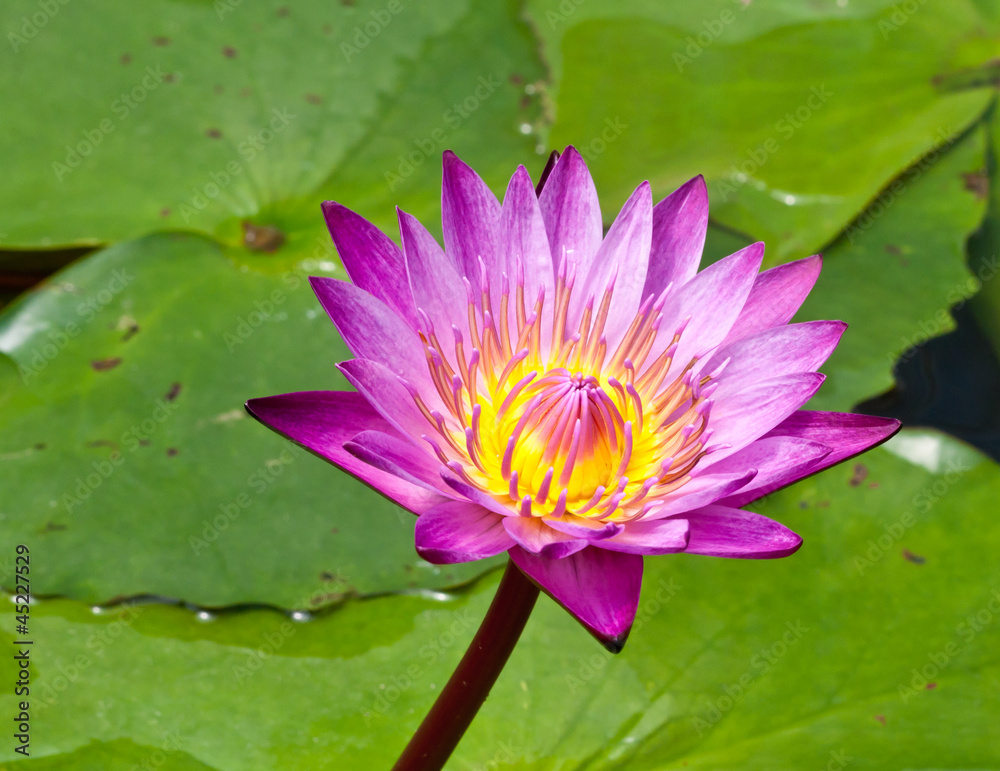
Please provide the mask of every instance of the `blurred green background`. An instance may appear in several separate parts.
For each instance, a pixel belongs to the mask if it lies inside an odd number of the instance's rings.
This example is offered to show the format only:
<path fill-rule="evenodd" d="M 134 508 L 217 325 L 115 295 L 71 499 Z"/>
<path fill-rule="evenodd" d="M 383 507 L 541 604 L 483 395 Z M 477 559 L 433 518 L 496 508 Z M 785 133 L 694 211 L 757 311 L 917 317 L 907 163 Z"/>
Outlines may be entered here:
<path fill-rule="evenodd" d="M 448 767 L 452 769 L 1000 768 L 1000 375 L 1000 195 L 997 180 L 1000 0 L 629 0 L 341 0 L 337 2 L 210 0 L 5 0 L 0 13 L 0 445 L 0 586 L 13 591 L 17 544 L 31 549 L 31 759 L 14 752 L 13 654 L 0 656 L 1 769 L 373 769 L 390 767 L 470 641 L 498 581 L 497 561 L 436 568 L 414 554 L 411 516 L 246 417 L 245 399 L 287 391 L 346 388 L 334 365 L 349 355 L 307 287 L 306 275 L 345 277 L 318 210 L 321 200 L 338 200 L 395 235 L 395 204 L 439 230 L 440 153 L 452 148 L 500 194 L 519 162 L 537 177 L 550 151 L 574 143 L 591 165 L 608 225 L 635 185 L 649 178 L 657 200 L 699 172 L 708 179 L 712 217 L 705 262 L 762 238 L 769 266 L 823 251 L 825 271 L 798 319 L 839 318 L 851 324 L 813 408 L 902 415 L 908 427 L 887 445 L 754 505 L 804 535 L 805 545 L 794 557 L 769 563 L 682 556 L 648 558 L 639 620 L 623 653 L 613 658 L 544 596 L 496 689 Z M 0 640 L 19 640 L 14 604 L 3 603 Z"/>

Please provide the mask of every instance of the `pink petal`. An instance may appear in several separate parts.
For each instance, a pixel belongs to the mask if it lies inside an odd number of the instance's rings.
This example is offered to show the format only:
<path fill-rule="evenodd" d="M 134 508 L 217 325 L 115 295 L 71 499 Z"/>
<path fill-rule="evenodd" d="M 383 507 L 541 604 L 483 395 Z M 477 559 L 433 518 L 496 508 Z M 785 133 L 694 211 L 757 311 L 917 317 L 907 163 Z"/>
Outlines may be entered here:
<path fill-rule="evenodd" d="M 709 452 L 717 453 L 716 461 L 729 456 L 765 434 L 804 404 L 816 393 L 825 378 L 820 373 L 799 373 L 766 380 L 725 399 L 719 399 L 712 411 L 709 423 L 714 432 L 708 446 Z"/>
<path fill-rule="evenodd" d="M 743 468 L 756 468 L 758 473 L 745 487 L 719 500 L 722 505 L 740 507 L 769 493 L 812 473 L 814 467 L 831 453 L 831 448 L 819 442 L 792 437 L 767 436 L 753 442 L 737 452 L 715 463 L 711 462 L 713 456 L 709 455 L 704 459 L 708 464 L 706 471 L 715 472 L 735 472 Z"/>
<path fill-rule="evenodd" d="M 651 363 L 670 345 L 675 332 L 685 319 L 690 319 L 680 339 L 667 382 L 679 375 L 694 357 L 702 357 L 718 346 L 725 338 L 744 304 L 763 258 L 764 248 L 763 243 L 755 243 L 711 265 L 668 296 L 656 340 L 647 360 Z"/>
<path fill-rule="evenodd" d="M 502 525 L 502 518 L 474 504 L 460 501 L 448 501 L 434 507 L 419 516 L 415 525 L 415 542 L 417 551 L 423 559 L 436 564 L 448 564 L 478 560 L 496 555 L 511 548 L 515 544 Z"/>
<path fill-rule="evenodd" d="M 360 394 L 349 392 L 327 392 L 317 391 L 285 394 L 249 400 L 246 404 L 247 411 L 260 422 L 337 466 L 410 511 L 419 514 L 446 500 L 445 496 L 431 492 L 364 463 L 346 451 L 342 446 L 357 434 L 371 430 L 401 437 L 367 402 Z"/>
<path fill-rule="evenodd" d="M 613 552 L 605 549 L 589 548 L 562 559 L 552 560 L 532 554 L 516 546 L 509 553 L 516 566 L 545 592 L 574 616 L 612 653 L 620 652 L 624 645 L 636 614 L 640 594 L 642 574 L 642 558 L 638 555 Z"/>
<path fill-rule="evenodd" d="M 468 325 L 468 300 L 467 291 L 458 271 L 434 238 L 417 219 L 401 210 L 397 210 L 406 268 L 414 305 L 428 316 L 438 339 L 447 351 L 453 350 L 449 344 L 454 340 L 452 326 L 457 327 L 468 347 L 469 334 Z M 458 364 L 452 355 L 449 359 L 454 367 Z M 421 322 L 417 327 L 423 329 L 425 325 Z"/>
<path fill-rule="evenodd" d="M 528 173 L 523 166 L 519 166 L 509 183 L 503 202 L 499 228 L 500 251 L 510 290 L 510 310 L 508 317 L 512 337 L 516 338 L 516 316 L 514 312 L 518 276 L 523 274 L 523 291 L 525 305 L 529 314 L 539 295 L 540 290 L 544 292 L 545 303 L 542 308 L 547 312 L 547 318 L 543 318 L 542 329 L 551 335 L 551 317 L 555 286 L 552 257 L 540 206 Z"/>
<path fill-rule="evenodd" d="M 583 312 L 584 305 L 593 298 L 595 315 L 609 285 L 614 286 L 605 331 L 609 349 L 614 350 L 633 320 L 642 301 L 652 235 L 652 200 L 649 182 L 643 182 L 626 202 L 599 248 L 585 280 L 574 288 L 570 312 L 570 328 L 574 329 Z"/>
<path fill-rule="evenodd" d="M 359 358 L 380 362 L 398 375 L 404 376 L 412 382 L 418 378 L 426 383 L 430 383 L 422 343 L 417 335 L 398 314 L 372 295 L 348 282 L 320 277 L 310 277 L 311 286 L 350 350 Z"/>
<path fill-rule="evenodd" d="M 480 266 L 481 259 L 487 272 L 486 278 L 491 281 L 491 297 L 495 308 L 499 308 L 501 266 L 498 253 L 498 231 L 501 207 L 495 196 L 476 172 L 450 151 L 445 151 L 443 159 L 442 220 L 445 249 L 461 274 L 469 280 L 478 296 L 483 278 Z"/>
<path fill-rule="evenodd" d="M 566 514 L 559 518 L 547 518 L 543 519 L 544 524 L 564 534 L 577 538 L 582 538 L 592 541 L 602 540 L 621 533 L 625 529 L 623 525 L 613 522 L 605 522 Z"/>
<path fill-rule="evenodd" d="M 721 557 L 757 559 L 785 557 L 793 553 L 801 546 L 802 538 L 776 521 L 755 513 L 718 505 L 714 505 L 684 515 L 690 525 L 690 535 L 686 553 Z"/>
<path fill-rule="evenodd" d="M 898 431 L 901 425 L 899 420 L 863 415 L 800 410 L 792 413 L 759 441 L 784 441 L 815 442 L 830 448 L 829 452 L 803 468 L 793 467 L 787 474 L 777 477 L 764 488 L 755 489 L 756 485 L 725 500 L 725 505 L 740 506 L 787 485 L 803 477 L 813 474 L 868 450 L 888 439 Z"/>
<path fill-rule="evenodd" d="M 587 546 L 588 540 L 562 533 L 548 527 L 537 517 L 526 517 L 515 516 L 504 518 L 503 523 L 508 534 L 524 549 L 545 558 L 554 559 L 562 559 L 581 550 Z"/>
<path fill-rule="evenodd" d="M 416 328 L 417 318 L 414 305 L 403 269 L 404 265 L 401 251 L 392 240 L 364 218 L 336 202 L 328 201 L 321 205 L 331 235 L 347 274 L 355 285 L 378 298 L 403 318 L 412 328 Z"/>
<path fill-rule="evenodd" d="M 791 319 L 802 304 L 816 282 L 822 267 L 822 258 L 817 255 L 772 268 L 759 274 L 741 311 L 725 341 L 726 345 L 760 331 L 785 324 Z"/>
<path fill-rule="evenodd" d="M 701 473 L 694 476 L 678 490 L 662 498 L 663 504 L 652 509 L 647 518 L 656 520 L 702 507 L 728 496 L 744 488 L 757 474 L 757 469 L 751 466 L 747 466 L 728 472 L 718 472 L 714 466 L 710 472 Z"/>
<path fill-rule="evenodd" d="M 440 476 L 440 461 L 431 455 L 429 447 L 423 448 L 414 445 L 411 441 L 378 431 L 362 431 L 343 445 L 345 450 L 364 462 L 386 472 L 436 493 L 452 498 L 456 496 L 443 483 Z"/>
<path fill-rule="evenodd" d="M 847 325 L 840 321 L 814 321 L 804 323 L 780 326 L 761 331 L 721 348 L 702 371 L 711 371 L 727 359 L 731 360 L 718 378 L 718 399 L 724 394 L 733 394 L 762 381 L 782 375 L 817 371 L 836 348 Z"/>
<path fill-rule="evenodd" d="M 685 519 L 665 519 L 652 521 L 641 521 L 629 523 L 621 534 L 608 539 L 593 543 L 595 547 L 619 552 L 642 555 L 657 555 L 670 554 L 684 551 L 688 543 L 689 525 Z"/>
<path fill-rule="evenodd" d="M 558 270 L 564 258 L 578 265 L 578 278 L 585 277 L 602 241 L 603 229 L 597 192 L 584 160 L 571 145 L 558 159 L 542 190 L 539 200 L 541 211 L 544 219 L 555 270 Z"/>
<path fill-rule="evenodd" d="M 358 390 L 380 415 L 402 435 L 407 436 L 416 443 L 422 441 L 421 437 L 426 434 L 434 435 L 436 430 L 419 410 L 410 394 L 399 381 L 398 377 L 378 362 L 357 359 L 337 364 L 338 368 L 352 385 Z"/>
<path fill-rule="evenodd" d="M 690 281 L 696 273 L 701 260 L 709 218 L 709 205 L 707 188 L 703 177 L 699 175 L 683 185 L 657 204 L 652 211 L 652 240 L 650 260 L 642 296 L 658 295 L 671 283 L 678 287 Z"/>

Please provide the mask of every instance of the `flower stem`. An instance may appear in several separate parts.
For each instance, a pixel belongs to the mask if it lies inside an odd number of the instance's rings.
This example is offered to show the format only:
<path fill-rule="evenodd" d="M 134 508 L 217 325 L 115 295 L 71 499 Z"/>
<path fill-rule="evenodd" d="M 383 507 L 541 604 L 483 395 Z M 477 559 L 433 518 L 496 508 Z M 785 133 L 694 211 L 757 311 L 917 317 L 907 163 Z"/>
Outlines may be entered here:
<path fill-rule="evenodd" d="M 516 645 L 538 597 L 539 589 L 510 561 L 507 566 L 495 596 L 469 648 L 427 715 L 394 766 L 392 771 L 436 771 L 443 767 L 482 705 Z"/>

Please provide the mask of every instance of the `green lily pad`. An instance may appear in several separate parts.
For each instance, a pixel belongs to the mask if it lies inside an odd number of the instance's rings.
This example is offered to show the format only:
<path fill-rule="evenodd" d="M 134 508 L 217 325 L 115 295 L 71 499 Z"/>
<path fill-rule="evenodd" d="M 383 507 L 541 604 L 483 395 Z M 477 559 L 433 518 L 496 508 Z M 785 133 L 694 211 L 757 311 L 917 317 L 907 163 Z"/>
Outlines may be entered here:
<path fill-rule="evenodd" d="M 608 211 L 616 211 L 640 179 L 649 178 L 660 197 L 699 172 L 708 180 L 714 218 L 724 225 L 768 241 L 771 263 L 811 254 L 833 239 L 892 179 L 933 148 L 951 142 L 981 115 L 994 96 L 987 79 L 965 78 L 951 89 L 936 77 L 994 58 L 999 32 L 992 18 L 971 3 L 919 4 L 909 13 L 898 3 L 796 3 L 722 2 L 687 4 L 535 1 L 527 6 L 554 72 L 550 145 L 577 144 L 589 159 Z"/>
<path fill-rule="evenodd" d="M 733 561 L 687 556 L 648 558 L 638 622 L 622 655 L 608 655 L 564 612 L 543 596 L 510 662 L 448 768 L 514 767 L 529 769 L 644 769 L 821 768 L 847 757 L 852 768 L 988 768 L 1000 764 L 993 730 L 1000 716 L 1000 570 L 994 557 L 1000 545 L 992 511 L 1000 488 L 1000 468 L 955 441 L 930 432 L 905 432 L 884 447 L 770 497 L 758 509 L 802 532 L 806 543 L 796 555 L 779 561 Z M 458 661 L 496 588 L 496 573 L 463 593 L 430 598 L 393 596 L 354 601 L 300 624 L 273 610 L 234 612 L 201 621 L 185 609 L 153 605 L 94 612 L 71 600 L 44 600 L 31 607 L 32 754 L 42 760 L 71 762 L 96 743 L 162 748 L 215 769 L 276 768 L 388 768 Z M 5 602 L 0 635 L 11 648 L 16 617 Z M 0 658 L 0 677 L 13 681 L 12 658 Z M 0 758 L 17 768 L 10 741 L 0 748 Z M 14 695 L 0 696 L 4 714 L 14 714 Z M 40 567 L 49 556 L 39 549 L 31 554 Z"/>
<path fill-rule="evenodd" d="M 33 591 L 97 602 L 121 595 L 155 594 L 209 606 L 254 602 L 301 608 L 336 602 L 348 595 L 454 585 L 482 572 L 483 564 L 440 568 L 419 560 L 412 545 L 413 516 L 251 420 L 242 409 L 245 399 L 289 391 L 348 389 L 334 364 L 351 357 L 309 289 L 306 274 L 344 275 L 330 259 L 305 258 L 292 268 L 276 272 L 235 264 L 218 246 L 199 236 L 174 234 L 153 236 L 107 249 L 67 269 L 0 316 L 0 349 L 15 362 L 21 377 L 0 369 L 0 488 L 0 552 L 26 542 L 50 556 L 34 572 Z"/>
<path fill-rule="evenodd" d="M 533 157 L 534 141 L 518 128 L 538 117 L 538 99 L 524 96 L 523 84 L 542 77 L 530 32 L 509 3 L 477 7 L 452 0 L 319 3 L 154 0 L 142 6 L 81 0 L 66 4 L 4 3 L 0 18 L 8 43 L 0 49 L 0 100 L 20 107 L 7 113 L 0 132 L 7 182 L 0 193 L 4 244 L 24 246 L 107 243 L 166 229 L 208 233 L 231 245 L 243 241 L 242 221 L 278 227 L 284 234 L 318 231 L 317 205 L 325 196 L 353 206 L 373 195 L 382 221 L 393 218 L 393 203 L 407 204 L 407 191 L 438 187 L 440 153 L 451 146 L 486 171 L 503 168 L 509 176 L 510 157 Z M 341 183 L 360 159 L 364 164 L 360 190 Z"/>

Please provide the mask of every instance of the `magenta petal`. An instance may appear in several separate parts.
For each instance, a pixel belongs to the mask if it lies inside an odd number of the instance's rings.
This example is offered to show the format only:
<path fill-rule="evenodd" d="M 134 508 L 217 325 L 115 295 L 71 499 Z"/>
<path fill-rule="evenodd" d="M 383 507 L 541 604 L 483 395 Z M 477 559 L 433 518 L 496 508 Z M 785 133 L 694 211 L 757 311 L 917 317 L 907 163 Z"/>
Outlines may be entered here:
<path fill-rule="evenodd" d="M 671 343 L 674 333 L 686 319 L 690 319 L 681 336 L 668 379 L 679 375 L 693 358 L 703 356 L 717 346 L 725 339 L 745 302 L 763 258 L 764 248 L 763 243 L 755 243 L 711 265 L 678 289 L 671 291 L 664 306 L 663 319 L 659 326 L 660 333 L 647 360 L 652 361 Z"/>
<path fill-rule="evenodd" d="M 657 296 L 672 282 L 677 288 L 692 279 L 696 273 L 701 260 L 709 218 L 709 205 L 707 187 L 703 178 L 700 174 L 683 185 L 657 204 L 652 211 L 652 239 L 650 259 L 643 291 L 643 299 L 651 294 Z"/>
<path fill-rule="evenodd" d="M 503 523 L 508 533 L 521 547 L 534 554 L 553 559 L 562 559 L 581 550 L 587 546 L 588 540 L 561 533 L 548 527 L 537 518 L 515 516 L 504 518 Z"/>
<path fill-rule="evenodd" d="M 513 547 L 509 553 L 516 566 L 545 592 L 574 616 L 611 652 L 616 653 L 622 650 L 636 614 L 640 595 L 643 565 L 641 556 L 590 547 L 563 559 L 547 559 L 527 552 L 519 547 Z"/>
<path fill-rule="evenodd" d="M 366 401 L 362 395 L 352 392 L 320 392 L 293 393 L 248 400 L 246 410 L 262 423 L 337 466 L 410 511 L 419 514 L 446 500 L 445 496 L 431 492 L 363 462 L 346 451 L 343 445 L 356 435 L 366 431 L 377 431 L 401 438 L 395 431 Z"/>
<path fill-rule="evenodd" d="M 606 291 L 613 287 L 605 332 L 610 350 L 616 346 L 633 320 L 642 301 L 652 233 L 652 198 L 649 183 L 643 182 L 627 201 L 605 237 L 583 282 L 574 289 L 569 317 L 571 329 L 575 327 L 586 303 L 592 301 L 596 316 Z"/>
<path fill-rule="evenodd" d="M 816 393 L 825 378 L 820 373 L 800 373 L 792 375 L 786 375 L 763 381 L 732 396 L 718 401 L 712 411 L 710 424 L 715 431 L 708 444 L 709 453 L 715 453 L 715 461 L 729 456 L 765 434 L 804 404 Z"/>
<path fill-rule="evenodd" d="M 543 306 L 546 316 L 543 320 L 542 329 L 551 337 L 551 316 L 555 293 L 554 273 L 551 252 L 540 206 L 528 173 L 523 166 L 519 166 L 509 183 L 502 206 L 499 229 L 499 238 L 501 257 L 508 280 L 511 302 L 515 301 L 518 279 L 523 277 L 524 302 L 529 312 L 542 291 L 546 302 Z M 512 339 L 516 339 L 516 314 L 510 314 L 509 320 Z M 544 341 L 546 348 L 549 341 Z"/>
<path fill-rule="evenodd" d="M 344 449 L 359 459 L 381 470 L 434 492 L 453 498 L 454 494 L 443 483 L 440 476 L 440 462 L 430 454 L 430 447 L 425 449 L 414 445 L 411 441 L 377 431 L 365 431 L 356 435 L 349 441 L 344 444 Z"/>
<path fill-rule="evenodd" d="M 611 538 L 593 543 L 594 547 L 626 553 L 644 555 L 657 555 L 670 554 L 684 551 L 688 543 L 689 525 L 685 519 L 665 519 L 652 521 L 641 521 L 630 523 L 622 533 Z"/>
<path fill-rule="evenodd" d="M 445 151 L 443 161 L 442 220 L 445 249 L 462 275 L 469 279 L 477 295 L 483 278 L 480 263 L 481 259 L 487 273 L 486 278 L 491 281 L 491 298 L 499 308 L 500 291 L 499 278 L 501 272 L 498 251 L 498 232 L 501 206 L 482 178 L 451 151 Z"/>
<path fill-rule="evenodd" d="M 812 473 L 813 468 L 831 453 L 831 447 L 818 442 L 794 437 L 767 436 L 751 443 L 741 450 L 718 462 L 713 464 L 711 455 L 704 459 L 708 464 L 705 471 L 712 473 L 729 471 L 735 472 L 743 468 L 756 468 L 759 472 L 746 486 L 723 498 L 717 499 L 721 505 L 740 507 L 769 493 Z"/>
<path fill-rule="evenodd" d="M 720 349 L 703 371 L 711 371 L 728 358 L 729 363 L 718 378 L 719 388 L 717 393 L 719 398 L 724 394 L 733 394 L 762 381 L 782 375 L 817 371 L 827 359 L 836 347 L 847 325 L 840 321 L 814 321 L 797 324 L 785 325 L 761 331 Z"/>
<path fill-rule="evenodd" d="M 399 249 L 388 236 L 358 214 L 335 202 L 327 201 L 321 205 L 330 232 L 344 268 L 353 283 L 381 300 L 409 323 L 411 327 L 416 328 L 417 318 L 414 305 L 404 271 L 403 257 Z"/>
<path fill-rule="evenodd" d="M 399 225 L 405 258 L 405 265 L 415 306 L 427 316 L 438 338 L 444 345 L 447 352 L 452 352 L 448 344 L 453 338 L 452 326 L 457 327 L 464 339 L 468 339 L 468 293 L 458 271 L 434 238 L 417 219 L 401 210 L 397 210 Z M 427 332 L 425 325 L 422 321 L 417 326 Z"/>
<path fill-rule="evenodd" d="M 715 466 L 704 473 L 697 474 L 679 489 L 659 500 L 663 501 L 662 505 L 653 508 L 649 514 L 647 519 L 658 519 L 703 507 L 742 489 L 754 479 L 758 470 L 750 465 L 728 472 L 717 472 Z"/>
<path fill-rule="evenodd" d="M 793 553 L 801 546 L 802 539 L 783 525 L 759 514 L 718 505 L 713 505 L 684 515 L 690 526 L 690 535 L 686 553 L 722 557 L 757 559 L 785 557 Z"/>
<path fill-rule="evenodd" d="M 781 325 L 790 321 L 804 301 L 814 285 L 822 269 L 822 258 L 817 255 L 772 268 L 759 274 L 741 311 L 725 341 L 726 345 L 760 331 Z"/>
<path fill-rule="evenodd" d="M 445 484 L 457 493 L 474 503 L 501 516 L 517 517 L 516 512 L 511 508 L 506 507 L 498 502 L 488 494 L 477 487 L 469 484 L 456 476 L 452 470 L 443 467 L 441 477 Z"/>
<path fill-rule="evenodd" d="M 415 543 L 418 554 L 430 563 L 447 564 L 471 561 L 494 556 L 513 547 L 514 543 L 503 527 L 501 517 L 474 504 L 462 501 L 448 501 L 434 507 L 419 516 L 415 525 Z"/>
<path fill-rule="evenodd" d="M 577 150 L 570 145 L 558 159 L 542 190 L 539 201 L 546 228 L 554 266 L 557 272 L 564 259 L 578 265 L 578 278 L 585 277 L 602 241 L 603 230 L 599 202 L 595 186 L 584 161 Z"/>

